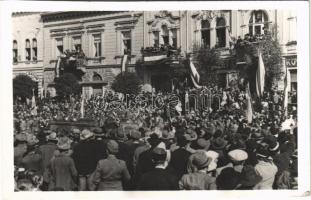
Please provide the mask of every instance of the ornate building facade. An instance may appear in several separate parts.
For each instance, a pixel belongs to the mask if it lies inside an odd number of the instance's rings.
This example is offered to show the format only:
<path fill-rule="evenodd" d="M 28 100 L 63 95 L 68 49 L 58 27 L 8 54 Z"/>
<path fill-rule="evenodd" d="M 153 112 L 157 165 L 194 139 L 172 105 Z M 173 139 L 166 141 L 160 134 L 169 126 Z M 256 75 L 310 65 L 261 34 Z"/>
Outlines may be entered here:
<path fill-rule="evenodd" d="M 28 76 L 34 81 L 38 84 L 38 90 L 35 92 L 40 95 L 43 89 L 43 68 L 44 70 L 43 59 L 44 55 L 43 54 L 43 24 L 41 20 L 41 13 L 33 13 L 21 12 L 19 13 L 15 13 L 12 15 L 13 33 L 13 71 L 13 78 L 19 74 L 23 74 Z"/>
<path fill-rule="evenodd" d="M 53 12 L 37 14 L 33 14 L 39 22 L 34 22 L 29 29 L 38 30 L 37 36 L 38 59 L 36 64 L 44 74 L 41 83 L 45 91 L 55 94 L 54 84 L 55 72 L 58 57 L 66 50 L 83 50 L 87 58 L 86 71 L 81 82 L 84 94 L 88 96 L 102 92 L 105 87 L 109 87 L 115 76 L 121 72 L 121 64 L 123 56 L 128 54 L 128 64 L 127 70 L 138 72 L 146 88 L 167 89 L 171 86 L 168 74 L 173 66 L 179 64 L 175 56 L 183 57 L 193 52 L 195 46 L 215 47 L 219 51 L 222 58 L 229 57 L 232 38 L 244 38 L 245 34 L 256 35 L 261 35 L 276 25 L 284 59 L 284 67 L 289 67 L 292 74 L 292 81 L 293 89 L 296 88 L 297 61 L 296 44 L 296 16 L 294 12 L 283 10 L 220 10 L 216 11 L 157 11 L 119 12 L 115 11 L 77 12 Z M 18 52 L 22 51 L 20 57 L 19 64 L 26 66 L 28 62 L 27 58 L 27 43 L 24 36 L 18 40 Z M 219 74 L 226 82 L 236 73 L 225 69 L 219 70 Z M 30 43 L 35 35 L 31 35 L 29 39 Z M 170 49 L 160 48 L 168 45 Z M 13 52 L 16 45 L 13 40 Z M 14 34 L 18 32 L 17 25 Z M 19 34 L 25 34 L 21 30 Z M 19 49 L 25 46 L 24 50 Z M 17 69 L 16 64 L 13 69 Z"/>

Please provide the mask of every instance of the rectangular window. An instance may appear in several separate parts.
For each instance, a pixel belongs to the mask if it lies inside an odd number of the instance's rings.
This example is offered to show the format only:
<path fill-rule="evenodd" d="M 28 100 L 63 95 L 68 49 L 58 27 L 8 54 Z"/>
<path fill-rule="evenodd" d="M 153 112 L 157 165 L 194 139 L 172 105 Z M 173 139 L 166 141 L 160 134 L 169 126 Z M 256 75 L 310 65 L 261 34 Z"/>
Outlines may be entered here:
<path fill-rule="evenodd" d="M 154 45 L 155 47 L 159 47 L 159 32 L 157 31 L 153 33 L 154 35 Z"/>
<path fill-rule="evenodd" d="M 201 30 L 202 39 L 202 43 L 204 47 L 209 47 L 210 45 L 210 30 L 203 30 L 205 29 Z"/>
<path fill-rule="evenodd" d="M 249 35 L 252 36 L 253 36 L 253 26 L 249 26 Z"/>
<path fill-rule="evenodd" d="M 33 40 L 32 51 L 33 60 L 36 61 L 37 59 L 37 41 L 35 40 Z"/>
<path fill-rule="evenodd" d="M 261 25 L 257 25 L 256 27 L 255 25 L 255 35 L 261 35 L 261 31 L 262 27 Z"/>
<path fill-rule="evenodd" d="M 63 54 L 63 38 L 57 38 L 56 41 L 56 46 L 57 56 L 59 56 Z"/>
<path fill-rule="evenodd" d="M 173 41 L 172 45 L 176 50 L 177 47 L 177 33 L 176 29 L 172 29 L 172 43 Z"/>
<path fill-rule="evenodd" d="M 80 50 L 81 52 L 81 36 L 77 36 L 72 38 L 73 40 L 73 48 L 72 49 L 79 52 Z"/>
<path fill-rule="evenodd" d="M 101 45 L 101 35 L 99 34 L 95 34 L 97 35 L 93 35 L 94 43 L 94 52 L 93 50 L 94 54 L 94 57 L 100 57 L 102 56 Z"/>
<path fill-rule="evenodd" d="M 17 63 L 18 61 L 18 50 L 17 43 L 15 40 L 13 43 L 13 63 Z"/>
<path fill-rule="evenodd" d="M 165 45 L 169 45 L 169 37 L 170 36 L 166 35 L 161 36 L 163 37 L 163 41 Z"/>
<path fill-rule="evenodd" d="M 122 34 L 122 39 L 123 43 L 122 44 L 123 54 L 130 54 L 131 52 L 131 32 L 129 31 L 123 31 Z"/>
<path fill-rule="evenodd" d="M 25 48 L 26 52 L 26 60 L 29 61 L 31 60 L 31 54 L 30 41 L 28 40 L 26 40 L 26 50 Z"/>
<path fill-rule="evenodd" d="M 225 47 L 226 45 L 226 28 L 218 28 L 216 32 L 217 38 L 217 46 L 220 47 Z"/>

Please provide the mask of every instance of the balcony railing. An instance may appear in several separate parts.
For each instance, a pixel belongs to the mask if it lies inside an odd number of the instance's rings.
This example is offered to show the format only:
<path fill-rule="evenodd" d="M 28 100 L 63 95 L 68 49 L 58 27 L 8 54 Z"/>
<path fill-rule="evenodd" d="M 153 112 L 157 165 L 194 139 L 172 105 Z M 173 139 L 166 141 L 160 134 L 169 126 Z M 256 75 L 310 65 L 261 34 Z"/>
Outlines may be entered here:
<path fill-rule="evenodd" d="M 169 58 L 170 59 L 174 60 L 175 59 L 177 60 L 180 56 L 180 54 L 181 50 L 169 45 L 162 45 L 159 47 L 150 47 L 142 48 L 141 50 L 142 56 L 143 54 L 144 61 L 156 61 Z"/>

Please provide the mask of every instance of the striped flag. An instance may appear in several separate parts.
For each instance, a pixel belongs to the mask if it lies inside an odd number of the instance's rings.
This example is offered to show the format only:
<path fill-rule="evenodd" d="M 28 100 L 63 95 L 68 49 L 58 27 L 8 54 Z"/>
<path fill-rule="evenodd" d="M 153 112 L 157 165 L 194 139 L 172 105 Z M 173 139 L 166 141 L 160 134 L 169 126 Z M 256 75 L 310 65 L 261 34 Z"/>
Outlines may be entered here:
<path fill-rule="evenodd" d="M 191 60 L 190 61 L 190 68 L 192 79 L 193 77 L 198 84 L 200 80 L 200 76 L 196 68 Z"/>
<path fill-rule="evenodd" d="M 84 111 L 85 113 L 84 108 L 84 97 L 82 94 L 81 101 L 81 109 L 80 107 L 81 118 L 84 118 Z"/>
<path fill-rule="evenodd" d="M 259 49 L 258 54 L 259 54 L 258 57 L 258 68 L 256 72 L 256 93 L 258 97 L 261 97 L 263 94 L 265 82 L 265 69 L 262 57 L 261 51 Z"/>
<path fill-rule="evenodd" d="M 60 67 L 61 57 L 59 57 L 57 61 L 55 71 L 57 79 L 58 78 L 60 74 Z"/>
<path fill-rule="evenodd" d="M 31 104 L 31 114 L 35 116 L 37 115 L 37 109 L 35 97 L 34 93 L 34 89 L 33 91 L 33 94 Z"/>
<path fill-rule="evenodd" d="M 195 88 L 200 89 L 203 87 L 200 85 L 199 84 L 200 79 L 200 75 L 197 70 L 195 66 L 191 60 L 189 58 L 189 61 L 190 73 L 191 71 L 190 75 L 192 82 Z"/>
<path fill-rule="evenodd" d="M 128 57 L 128 56 L 129 55 L 125 54 L 122 59 L 121 64 L 121 71 L 122 73 L 126 71 L 126 65 Z"/>
<path fill-rule="evenodd" d="M 291 79 L 290 72 L 287 68 L 286 70 L 286 74 L 284 80 L 284 97 L 283 104 L 285 105 L 283 105 L 285 112 L 285 116 L 287 116 L 288 99 L 288 93 L 290 92 L 291 88 L 290 89 L 291 83 Z"/>
<path fill-rule="evenodd" d="M 246 89 L 246 95 L 247 105 L 246 114 L 246 118 L 248 123 L 252 123 L 253 116 L 253 112 L 251 100 L 251 96 L 249 87 L 249 83 L 248 82 Z"/>

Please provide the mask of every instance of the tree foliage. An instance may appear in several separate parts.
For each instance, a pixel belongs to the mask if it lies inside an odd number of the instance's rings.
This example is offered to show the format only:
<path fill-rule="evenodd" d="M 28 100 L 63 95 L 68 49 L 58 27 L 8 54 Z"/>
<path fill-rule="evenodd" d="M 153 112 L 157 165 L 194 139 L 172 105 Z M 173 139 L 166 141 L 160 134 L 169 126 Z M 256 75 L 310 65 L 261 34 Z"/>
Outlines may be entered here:
<path fill-rule="evenodd" d="M 37 85 L 38 84 L 29 77 L 30 76 L 24 75 L 17 75 L 13 80 L 13 96 L 15 100 L 17 97 L 21 97 L 24 102 L 26 99 L 27 98 L 31 98 L 33 94 L 33 89 L 36 89 Z"/>
<path fill-rule="evenodd" d="M 201 78 L 201 85 L 205 85 L 213 81 L 212 71 L 215 66 L 222 66 L 226 63 L 219 58 L 219 53 L 215 48 L 211 48 L 198 45 L 194 45 L 193 50 L 193 59 L 197 62 L 196 66 Z"/>
<path fill-rule="evenodd" d="M 75 95 L 81 93 L 81 87 L 76 76 L 74 74 L 70 73 L 64 73 L 64 74 L 60 76 L 61 77 L 55 79 L 55 86 L 56 92 L 59 97 L 68 97 L 71 95 Z"/>
<path fill-rule="evenodd" d="M 117 92 L 119 92 L 125 94 L 137 94 L 140 92 L 141 88 L 140 86 L 141 82 L 138 76 L 133 72 L 123 72 L 125 73 L 121 73 L 116 76 L 115 79 L 112 84 L 111 88 Z"/>
<path fill-rule="evenodd" d="M 261 51 L 266 73 L 265 80 L 265 85 L 268 90 L 283 76 L 284 72 L 282 65 L 282 55 L 281 48 L 274 26 L 273 30 L 268 32 L 264 35 L 258 37 L 242 40 L 244 41 L 239 42 L 235 45 L 236 57 L 237 61 L 246 61 L 246 68 L 242 69 L 247 72 L 250 80 L 253 79 L 257 69 L 258 63 L 258 50 Z"/>

